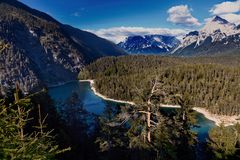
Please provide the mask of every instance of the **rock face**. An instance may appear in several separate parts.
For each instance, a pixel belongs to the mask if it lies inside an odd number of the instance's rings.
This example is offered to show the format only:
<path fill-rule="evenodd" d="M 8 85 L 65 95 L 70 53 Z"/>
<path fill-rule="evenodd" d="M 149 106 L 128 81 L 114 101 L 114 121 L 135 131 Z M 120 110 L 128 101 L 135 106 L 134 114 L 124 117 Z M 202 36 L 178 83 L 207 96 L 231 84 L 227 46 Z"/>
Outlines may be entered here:
<path fill-rule="evenodd" d="M 240 33 L 239 26 L 237 26 L 218 16 L 215 16 L 211 21 L 207 22 L 205 26 L 199 31 L 195 31 L 191 32 L 184 37 L 182 42 L 171 54 L 183 56 L 208 55 L 213 55 L 224 54 L 232 52 L 236 52 L 236 53 L 240 51 Z"/>
<path fill-rule="evenodd" d="M 171 51 L 176 48 L 179 44 L 180 42 L 177 38 L 172 36 L 154 35 L 146 35 L 144 36 L 133 36 L 127 37 L 125 41 L 118 44 L 118 46 L 125 50 L 127 52 L 131 54 L 165 54 Z"/>
<path fill-rule="evenodd" d="M 26 92 L 35 90 L 45 85 L 53 85 L 69 81 L 76 79 L 79 72 L 84 65 L 89 63 L 98 58 L 105 56 L 112 56 L 125 55 L 126 53 L 120 49 L 114 44 L 91 33 L 79 30 L 70 26 L 63 25 L 45 13 L 32 9 L 17 1 L 13 0 L 0 0 L 0 79 L 0 88 L 2 93 L 5 87 L 13 86 L 18 81 L 22 89 Z"/>

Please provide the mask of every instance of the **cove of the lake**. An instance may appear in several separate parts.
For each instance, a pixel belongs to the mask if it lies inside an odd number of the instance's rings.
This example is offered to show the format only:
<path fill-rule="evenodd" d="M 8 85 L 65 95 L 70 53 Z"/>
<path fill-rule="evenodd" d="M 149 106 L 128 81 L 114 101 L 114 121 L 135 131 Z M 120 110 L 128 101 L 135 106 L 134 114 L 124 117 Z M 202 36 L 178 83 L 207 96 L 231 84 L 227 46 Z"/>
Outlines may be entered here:
<path fill-rule="evenodd" d="M 73 81 L 75 82 L 70 82 L 65 84 L 49 88 L 49 94 L 52 98 L 56 104 L 56 106 L 59 107 L 57 104 L 58 104 L 65 101 L 74 94 L 76 94 L 84 109 L 88 112 L 95 115 L 101 115 L 104 111 L 107 105 L 113 107 L 113 108 L 118 106 L 116 105 L 125 105 L 110 101 L 107 101 L 101 98 L 94 94 L 94 93 L 91 89 L 90 84 L 89 82 L 85 82 Z M 204 117 L 205 116 L 199 113 L 196 113 L 197 125 L 198 127 L 191 129 L 197 133 L 198 140 L 203 142 L 204 140 L 205 142 L 208 135 L 208 132 L 211 128 L 215 126 L 214 122 L 211 121 Z M 162 109 L 166 112 L 170 111 L 173 109 L 169 109 L 165 108 L 167 109 Z"/>

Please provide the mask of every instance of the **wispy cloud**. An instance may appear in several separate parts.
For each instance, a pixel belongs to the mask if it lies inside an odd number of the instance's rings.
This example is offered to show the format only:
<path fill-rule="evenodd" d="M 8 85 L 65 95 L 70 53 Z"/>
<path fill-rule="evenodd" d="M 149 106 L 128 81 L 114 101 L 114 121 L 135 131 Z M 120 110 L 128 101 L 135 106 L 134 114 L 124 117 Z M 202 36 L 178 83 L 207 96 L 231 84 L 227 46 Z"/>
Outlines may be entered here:
<path fill-rule="evenodd" d="M 70 15 L 72 15 L 72 16 L 76 17 L 80 17 L 85 10 L 85 8 L 81 8 Z"/>
<path fill-rule="evenodd" d="M 76 17 L 80 17 L 81 14 L 78 12 L 74 12 L 72 15 Z"/>
<path fill-rule="evenodd" d="M 199 26 L 201 25 L 199 21 L 194 17 L 193 17 L 191 13 L 192 9 L 189 8 L 188 5 L 177 5 L 179 6 L 174 6 L 170 8 L 167 12 L 169 15 L 168 19 L 166 20 L 168 21 L 178 25 L 186 26 L 190 27 L 195 26 Z"/>
<path fill-rule="evenodd" d="M 210 10 L 211 13 L 215 15 L 225 14 L 229 13 L 233 13 L 240 12 L 240 0 L 236 0 L 238 1 L 229 1 L 223 2 L 219 4 L 214 5 Z"/>
<path fill-rule="evenodd" d="M 240 14 L 236 14 L 231 13 L 227 14 L 221 15 L 221 17 L 229 21 L 229 22 L 237 24 L 237 25 L 240 24 Z"/>
<path fill-rule="evenodd" d="M 112 28 L 95 30 L 86 30 L 93 33 L 99 36 L 114 42 L 117 43 L 118 43 L 124 40 L 126 37 L 136 35 L 147 35 L 152 34 L 169 35 L 179 37 L 181 37 L 186 34 L 190 30 L 178 29 L 159 28 L 153 28 L 135 27 L 116 27 Z"/>

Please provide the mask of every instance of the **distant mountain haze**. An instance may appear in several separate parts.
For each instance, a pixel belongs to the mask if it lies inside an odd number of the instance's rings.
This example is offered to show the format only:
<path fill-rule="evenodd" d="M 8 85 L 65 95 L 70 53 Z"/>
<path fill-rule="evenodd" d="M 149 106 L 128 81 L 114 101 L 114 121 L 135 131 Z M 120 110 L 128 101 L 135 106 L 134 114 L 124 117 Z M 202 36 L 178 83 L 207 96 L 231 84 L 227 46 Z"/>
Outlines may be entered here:
<path fill-rule="evenodd" d="M 80 30 L 67 25 L 62 24 L 50 16 L 42 12 L 32 9 L 18 1 L 14 0 L 0 0 L 0 68 L 0 86 L 1 92 L 3 92 L 4 88 L 15 85 L 15 82 L 19 82 L 21 88 L 26 92 L 35 90 L 45 85 L 54 85 L 76 79 L 79 72 L 83 67 L 85 65 L 103 56 L 112 56 L 125 55 L 126 53 L 111 42 L 95 35 L 91 33 Z"/>

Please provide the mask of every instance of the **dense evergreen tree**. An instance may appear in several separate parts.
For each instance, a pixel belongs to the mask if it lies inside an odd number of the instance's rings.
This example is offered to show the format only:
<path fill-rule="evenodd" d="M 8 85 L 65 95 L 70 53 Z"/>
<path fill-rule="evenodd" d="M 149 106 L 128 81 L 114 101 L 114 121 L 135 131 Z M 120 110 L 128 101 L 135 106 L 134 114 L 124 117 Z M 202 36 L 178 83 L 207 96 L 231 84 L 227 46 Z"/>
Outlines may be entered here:
<path fill-rule="evenodd" d="M 100 136 L 97 140 L 100 146 L 101 151 L 112 151 L 107 157 L 115 155 L 113 148 L 117 148 L 121 147 L 130 157 L 127 159 L 136 160 L 175 159 L 194 159 L 195 155 L 195 136 L 190 129 L 193 127 L 192 119 L 193 119 L 190 109 L 187 105 L 188 102 L 180 96 L 176 95 L 170 95 L 162 86 L 162 84 L 156 76 L 148 86 L 152 86 L 147 90 L 136 89 L 138 94 L 136 105 L 132 106 L 123 106 L 118 112 L 114 111 L 110 108 L 107 109 L 104 115 L 100 119 Z M 161 102 L 164 98 L 164 96 L 169 96 L 169 101 L 177 101 L 182 108 L 179 112 L 171 117 L 164 116 L 161 112 Z"/>
<path fill-rule="evenodd" d="M 29 107 L 31 103 L 31 98 L 20 98 L 19 90 L 18 85 L 14 94 L 14 99 L 11 103 L 7 102 L 3 99 L 1 99 L 0 110 L 0 159 L 47 159 L 55 159 L 55 156 L 60 153 L 67 150 L 59 150 L 58 147 L 54 141 L 54 137 L 52 135 L 52 131 L 46 131 L 47 126 L 45 124 L 47 116 L 42 115 L 40 104 L 38 107 L 38 126 L 30 126 L 34 128 L 34 131 L 30 132 L 27 128 L 28 123 L 33 118 L 29 117 L 31 110 Z"/>
<path fill-rule="evenodd" d="M 161 81 L 164 87 L 173 93 L 177 93 L 186 96 L 191 95 L 189 102 L 192 105 L 196 107 L 205 107 L 213 113 L 228 115 L 236 115 L 240 114 L 240 106 L 238 102 L 240 102 L 240 78 L 239 80 L 240 72 L 240 59 L 238 56 L 234 57 L 211 57 L 211 59 L 202 57 L 194 58 L 179 58 L 155 56 L 123 56 L 121 57 L 109 57 L 101 59 L 87 66 L 79 75 L 80 79 L 95 79 L 95 86 L 99 92 L 109 97 L 119 99 L 133 101 L 137 102 L 138 92 L 137 94 L 136 89 L 143 91 L 147 91 L 150 87 L 151 80 L 157 75 Z M 143 92 L 145 98 L 148 93 L 147 92 Z M 164 99 L 163 103 L 168 103 L 168 101 Z"/>
<path fill-rule="evenodd" d="M 233 125 L 235 126 L 224 127 L 223 123 L 221 126 L 213 128 L 209 133 L 209 139 L 208 143 L 210 151 L 213 153 L 211 158 L 214 159 L 239 159 L 240 157 L 240 151 L 239 153 L 240 147 L 240 126 L 239 124 Z"/>
<path fill-rule="evenodd" d="M 59 122 L 60 128 L 59 130 L 58 128 L 59 140 L 64 147 L 67 146 L 71 146 L 71 151 L 67 152 L 60 156 L 60 159 L 64 159 L 62 160 L 69 159 L 73 160 L 86 159 L 95 159 L 97 156 L 97 151 L 95 143 L 94 145 L 95 137 L 94 135 L 92 135 L 95 130 L 95 119 L 96 117 L 87 112 L 82 103 L 79 99 L 79 95 L 77 93 L 73 92 L 71 96 L 64 101 L 56 104 L 58 108 L 58 113 L 60 116 Z"/>

